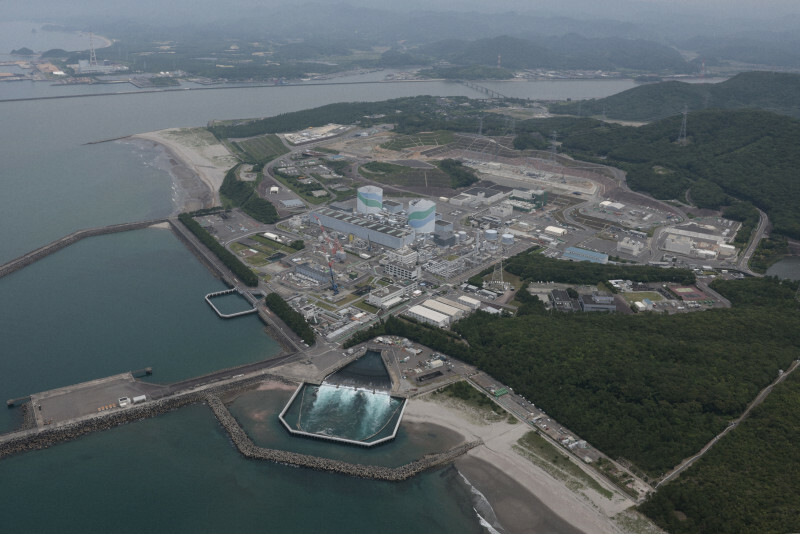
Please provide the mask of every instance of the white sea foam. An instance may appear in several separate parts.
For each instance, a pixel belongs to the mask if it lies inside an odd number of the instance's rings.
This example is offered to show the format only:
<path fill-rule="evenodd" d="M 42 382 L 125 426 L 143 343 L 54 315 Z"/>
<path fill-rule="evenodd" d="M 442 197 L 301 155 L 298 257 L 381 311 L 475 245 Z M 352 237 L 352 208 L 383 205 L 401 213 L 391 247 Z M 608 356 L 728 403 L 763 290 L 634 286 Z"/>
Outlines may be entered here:
<path fill-rule="evenodd" d="M 505 531 L 499 522 L 495 513 L 491 505 L 484 495 L 459 471 L 459 475 L 470 490 L 473 501 L 473 508 L 478 518 L 481 525 L 491 534 L 501 534 Z"/>

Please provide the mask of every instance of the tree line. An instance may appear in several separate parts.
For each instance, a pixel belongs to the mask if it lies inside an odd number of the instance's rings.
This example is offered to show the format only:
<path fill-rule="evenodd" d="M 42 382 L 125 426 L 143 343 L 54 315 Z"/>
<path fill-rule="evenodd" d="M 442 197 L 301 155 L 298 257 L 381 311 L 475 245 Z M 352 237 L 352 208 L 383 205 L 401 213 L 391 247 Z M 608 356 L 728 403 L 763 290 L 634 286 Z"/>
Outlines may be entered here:
<path fill-rule="evenodd" d="M 279 294 L 273 292 L 268 294 L 265 298 L 265 305 L 272 311 L 294 332 L 309 346 L 314 344 L 315 340 L 315 336 L 314 331 L 302 315 L 291 307 Z"/>
<path fill-rule="evenodd" d="M 254 272 L 243 263 L 232 253 L 226 249 L 209 233 L 187 213 L 183 213 L 179 215 L 179 219 L 204 245 L 220 259 L 224 265 L 232 271 L 234 275 L 247 285 L 255 288 L 258 284 L 258 279 Z"/>

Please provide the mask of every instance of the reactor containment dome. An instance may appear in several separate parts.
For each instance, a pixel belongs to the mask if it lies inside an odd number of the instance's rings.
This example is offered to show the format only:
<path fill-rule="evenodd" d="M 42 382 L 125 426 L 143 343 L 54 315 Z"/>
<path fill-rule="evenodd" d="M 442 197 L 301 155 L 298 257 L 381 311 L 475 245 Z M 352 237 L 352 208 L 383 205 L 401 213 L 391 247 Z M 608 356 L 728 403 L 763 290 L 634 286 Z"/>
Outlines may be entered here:
<path fill-rule="evenodd" d="M 408 224 L 417 234 L 424 233 L 433 233 L 435 228 L 436 206 L 435 202 L 425 199 L 418 199 L 409 202 L 408 215 Z"/>
<path fill-rule="evenodd" d="M 375 214 L 381 212 L 383 205 L 383 192 L 382 188 L 370 185 L 361 187 L 357 191 L 357 202 L 356 209 L 357 213 L 366 214 Z"/>

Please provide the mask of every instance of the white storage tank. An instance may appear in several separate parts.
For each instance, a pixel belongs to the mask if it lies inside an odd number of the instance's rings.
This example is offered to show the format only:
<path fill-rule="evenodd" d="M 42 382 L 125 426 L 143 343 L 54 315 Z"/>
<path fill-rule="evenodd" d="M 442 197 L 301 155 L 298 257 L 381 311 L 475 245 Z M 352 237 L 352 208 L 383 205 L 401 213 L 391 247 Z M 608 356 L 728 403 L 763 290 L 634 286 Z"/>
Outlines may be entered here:
<path fill-rule="evenodd" d="M 498 234 L 497 230 L 491 229 L 489 229 L 485 231 L 485 239 L 488 241 L 493 242 L 497 240 L 498 238 Z"/>
<path fill-rule="evenodd" d="M 509 233 L 506 233 L 501 235 L 501 243 L 505 245 L 510 245 L 514 243 L 514 235 Z"/>
<path fill-rule="evenodd" d="M 467 240 L 467 233 L 464 231 L 458 231 L 457 234 L 457 239 L 462 242 Z"/>

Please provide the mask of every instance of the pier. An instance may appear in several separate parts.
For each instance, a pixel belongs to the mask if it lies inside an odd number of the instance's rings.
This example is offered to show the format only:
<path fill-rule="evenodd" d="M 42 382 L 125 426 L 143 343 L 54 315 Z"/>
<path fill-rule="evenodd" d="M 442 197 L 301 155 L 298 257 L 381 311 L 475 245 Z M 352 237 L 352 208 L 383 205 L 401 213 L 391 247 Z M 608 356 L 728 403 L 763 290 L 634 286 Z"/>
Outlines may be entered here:
<path fill-rule="evenodd" d="M 205 296 L 205 301 L 207 302 L 220 318 L 228 319 L 237 317 L 259 312 L 256 305 L 256 298 L 247 292 L 236 287 L 226 290 L 210 293 Z M 222 313 L 213 303 L 211 299 L 215 297 L 231 294 L 238 293 L 246 298 L 252 306 L 251 309 L 229 314 Z"/>

